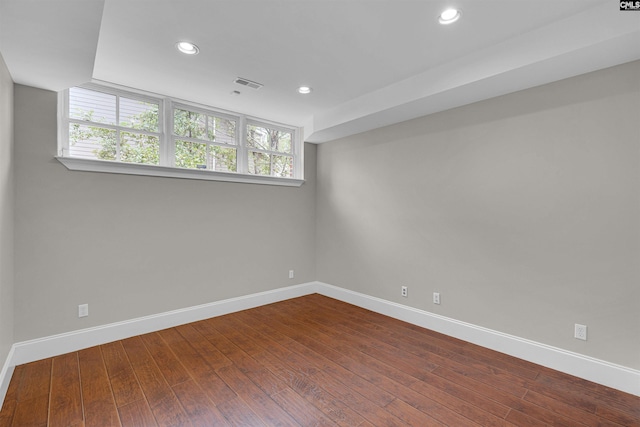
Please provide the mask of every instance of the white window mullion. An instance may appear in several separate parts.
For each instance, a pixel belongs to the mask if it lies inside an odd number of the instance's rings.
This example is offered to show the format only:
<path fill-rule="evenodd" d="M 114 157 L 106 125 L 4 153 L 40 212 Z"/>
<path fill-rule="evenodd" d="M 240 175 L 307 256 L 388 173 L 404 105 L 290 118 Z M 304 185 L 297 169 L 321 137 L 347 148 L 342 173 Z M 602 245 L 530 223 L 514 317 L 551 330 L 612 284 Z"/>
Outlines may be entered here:
<path fill-rule="evenodd" d="M 115 160 L 118 161 L 122 161 L 121 158 L 121 138 L 120 131 L 118 128 L 116 131 L 116 156 Z"/>
<path fill-rule="evenodd" d="M 70 124 L 69 117 L 69 90 L 67 89 L 60 93 L 58 99 L 58 123 L 62 123 L 64 125 L 58 127 L 58 143 L 59 151 L 58 155 L 64 157 L 69 155 L 69 128 Z"/>
<path fill-rule="evenodd" d="M 116 107 L 115 116 L 116 136 L 116 161 L 122 161 L 121 154 L 121 133 L 119 128 L 120 122 L 120 96 L 116 94 L 116 102 L 115 109 Z"/>
<path fill-rule="evenodd" d="M 269 156 L 270 164 L 270 171 L 269 175 L 272 176 L 274 175 L 274 158 L 275 158 L 274 154 L 270 154 Z"/>
<path fill-rule="evenodd" d="M 238 118 L 238 125 L 239 129 L 236 133 L 238 149 L 237 156 L 236 155 L 237 163 L 237 172 L 243 174 L 248 174 L 248 153 L 246 141 L 247 141 L 247 132 L 246 128 L 247 126 L 246 119 L 243 115 Z"/>
<path fill-rule="evenodd" d="M 161 103 L 162 109 L 160 112 L 160 129 L 161 133 L 160 142 L 160 165 L 164 166 L 175 167 L 175 140 L 173 137 L 173 108 L 172 103 L 166 99 Z"/>
<path fill-rule="evenodd" d="M 293 178 L 300 179 L 304 176 L 304 154 L 302 137 L 303 133 L 303 129 L 297 128 L 293 136 L 294 140 L 292 142 L 293 166 Z"/>

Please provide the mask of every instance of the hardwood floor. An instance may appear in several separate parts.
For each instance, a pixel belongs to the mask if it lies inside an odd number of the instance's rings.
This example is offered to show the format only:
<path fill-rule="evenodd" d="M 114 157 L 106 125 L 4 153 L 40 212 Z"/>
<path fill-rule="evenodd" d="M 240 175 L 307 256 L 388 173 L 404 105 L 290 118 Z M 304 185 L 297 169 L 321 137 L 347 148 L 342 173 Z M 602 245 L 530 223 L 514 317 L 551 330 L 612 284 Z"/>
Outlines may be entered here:
<path fill-rule="evenodd" d="M 550 426 L 640 426 L 640 402 L 639 398 L 377 314 L 316 294 L 123 340 L 16 367 L 0 415 L 0 426 L 277 426 Z"/>

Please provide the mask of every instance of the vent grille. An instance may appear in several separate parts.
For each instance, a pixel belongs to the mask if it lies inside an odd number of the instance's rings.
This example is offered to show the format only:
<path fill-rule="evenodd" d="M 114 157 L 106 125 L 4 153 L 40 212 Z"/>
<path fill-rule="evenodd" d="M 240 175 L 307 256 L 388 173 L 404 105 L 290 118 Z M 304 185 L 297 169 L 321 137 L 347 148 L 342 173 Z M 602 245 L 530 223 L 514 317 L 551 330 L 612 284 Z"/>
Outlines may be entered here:
<path fill-rule="evenodd" d="M 235 83 L 248 87 L 252 88 L 257 90 L 264 86 L 263 85 L 259 83 L 243 78 L 237 77 L 234 81 Z"/>

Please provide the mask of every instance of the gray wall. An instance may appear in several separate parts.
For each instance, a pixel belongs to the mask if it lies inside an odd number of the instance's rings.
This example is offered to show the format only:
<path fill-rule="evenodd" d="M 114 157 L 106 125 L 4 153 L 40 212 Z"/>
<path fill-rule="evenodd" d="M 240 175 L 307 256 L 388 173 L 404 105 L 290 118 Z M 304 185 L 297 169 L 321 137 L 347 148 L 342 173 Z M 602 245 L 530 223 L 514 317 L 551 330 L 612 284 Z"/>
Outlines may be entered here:
<path fill-rule="evenodd" d="M 13 129 L 13 82 L 3 59 L 0 54 L 0 367 L 4 363 L 14 339 L 13 331 L 14 319 L 13 314 L 14 294 L 14 175 L 13 154 L 14 150 Z"/>
<path fill-rule="evenodd" d="M 426 117 L 318 146 L 306 145 L 306 183 L 299 189 L 292 188 L 68 171 L 53 158 L 56 151 L 56 93 L 14 85 L 14 164 L 6 160 L 11 149 L 11 82 L 1 66 L 0 162 L 2 214 L 1 340 L 3 354 L 15 342 L 310 281 L 314 279 L 634 368 L 640 368 L 640 287 L 640 133 L 638 129 L 640 105 L 639 61 Z M 572 338 L 574 322 L 589 326 L 587 343 Z M 77 304 L 90 304 L 90 317 L 77 319 Z M 11 238 L 15 239 L 15 296 L 13 292 Z M 440 307 L 430 303 L 434 290 L 443 295 Z M 409 299 L 399 297 L 400 285 L 409 285 Z M 11 236 L 13 206 L 15 210 L 15 237 Z M 289 268 L 297 271 L 294 281 L 287 278 Z M 15 180 L 15 204 L 11 190 L 12 172 Z M 11 338 L 12 308 L 16 334 Z"/>
<path fill-rule="evenodd" d="M 315 146 L 306 146 L 306 183 L 299 188 L 69 171 L 56 160 L 56 93 L 15 85 L 16 270 L 15 315 L 15 340 L 20 341 L 205 303 L 315 280 Z M 89 318 L 77 318 L 77 305 L 89 303 Z M 289 269 L 295 269 L 295 280 L 288 279 Z"/>
<path fill-rule="evenodd" d="M 318 147 L 317 280 L 633 368 L 640 369 L 640 208 L 640 62 L 635 62 L 501 97 L 324 144 Z M 574 322 L 588 325 L 587 342 L 573 339 Z M 441 292 L 442 305 L 431 304 L 432 292 Z M 400 297 L 400 285 L 409 286 L 409 299 Z"/>

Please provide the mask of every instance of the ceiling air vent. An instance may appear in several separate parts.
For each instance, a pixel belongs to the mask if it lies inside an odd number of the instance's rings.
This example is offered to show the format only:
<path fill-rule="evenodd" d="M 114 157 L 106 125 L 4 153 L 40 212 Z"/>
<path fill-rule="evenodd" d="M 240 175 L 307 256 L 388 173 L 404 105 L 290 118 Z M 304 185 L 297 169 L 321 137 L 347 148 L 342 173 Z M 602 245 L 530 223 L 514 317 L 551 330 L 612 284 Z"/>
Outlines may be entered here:
<path fill-rule="evenodd" d="M 246 79 L 238 77 L 233 81 L 236 83 L 245 86 L 255 89 L 259 89 L 264 86 L 263 85 L 259 83 Z"/>

